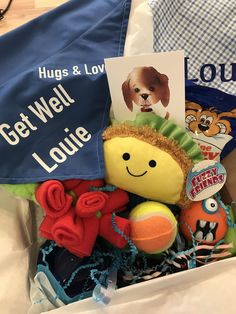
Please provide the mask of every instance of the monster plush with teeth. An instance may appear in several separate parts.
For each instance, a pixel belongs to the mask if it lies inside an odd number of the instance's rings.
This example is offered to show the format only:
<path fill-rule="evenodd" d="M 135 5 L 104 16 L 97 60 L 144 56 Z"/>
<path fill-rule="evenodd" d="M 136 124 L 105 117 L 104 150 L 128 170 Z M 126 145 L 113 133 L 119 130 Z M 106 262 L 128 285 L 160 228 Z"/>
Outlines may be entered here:
<path fill-rule="evenodd" d="M 196 241 L 205 244 L 214 244 L 216 243 L 225 237 L 228 228 L 227 223 L 227 217 L 224 209 L 216 199 L 212 197 L 202 201 L 195 202 L 187 209 L 181 211 L 180 218 L 180 228 L 186 239 L 192 241 L 192 235 Z"/>
<path fill-rule="evenodd" d="M 122 124 L 116 124 L 107 128 L 103 134 L 104 142 L 104 151 L 106 171 L 106 182 L 127 191 L 145 198 L 148 200 L 161 202 L 167 204 L 175 204 L 183 208 L 188 208 L 191 202 L 185 194 L 186 177 L 193 164 L 203 159 L 199 148 L 189 135 L 173 122 L 164 119 L 152 113 L 141 113 L 136 116 L 135 121 L 128 121 Z M 157 242 L 162 240 L 165 245 L 161 248 L 158 243 L 155 250 L 152 242 L 152 252 L 166 250 L 173 242 L 173 231 L 171 229 L 175 224 L 166 211 L 160 211 L 160 203 L 151 202 L 152 209 L 149 208 L 149 203 L 140 210 L 131 211 L 130 220 L 134 223 L 135 233 L 135 242 L 139 243 L 140 238 L 151 239 L 155 238 Z M 170 227 L 169 231 L 164 228 L 160 228 L 159 220 L 162 220 L 165 225 Z M 131 226 L 131 236 L 132 234 L 132 224 Z M 145 243 L 146 247 L 150 244 Z"/>

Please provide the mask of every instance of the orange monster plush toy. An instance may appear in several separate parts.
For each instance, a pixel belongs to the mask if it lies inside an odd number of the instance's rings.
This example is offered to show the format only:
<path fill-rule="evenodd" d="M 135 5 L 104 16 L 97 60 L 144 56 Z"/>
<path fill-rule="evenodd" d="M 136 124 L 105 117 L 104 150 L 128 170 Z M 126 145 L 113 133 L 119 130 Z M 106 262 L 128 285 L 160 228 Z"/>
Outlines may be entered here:
<path fill-rule="evenodd" d="M 214 244 L 216 243 L 225 237 L 228 228 L 227 223 L 227 216 L 223 207 L 217 201 L 215 198 L 212 197 L 205 200 L 192 203 L 189 209 L 185 209 L 181 211 L 179 222 L 180 222 L 180 228 L 182 232 L 187 239 L 191 241 L 193 236 L 195 240 L 204 244 Z"/>

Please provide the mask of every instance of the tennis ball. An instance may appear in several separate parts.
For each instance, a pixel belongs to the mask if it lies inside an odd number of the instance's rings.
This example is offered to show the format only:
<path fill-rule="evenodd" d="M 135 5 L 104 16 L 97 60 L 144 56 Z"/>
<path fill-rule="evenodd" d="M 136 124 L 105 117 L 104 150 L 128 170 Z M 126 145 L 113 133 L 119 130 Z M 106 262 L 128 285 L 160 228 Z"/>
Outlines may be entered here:
<path fill-rule="evenodd" d="M 177 221 L 172 213 L 168 207 L 163 204 L 157 202 L 151 201 L 147 201 L 136 206 L 131 212 L 129 217 L 130 221 L 131 229 L 131 239 L 139 250 L 149 254 L 156 254 L 164 251 L 170 247 L 173 243 L 176 237 L 177 233 Z"/>

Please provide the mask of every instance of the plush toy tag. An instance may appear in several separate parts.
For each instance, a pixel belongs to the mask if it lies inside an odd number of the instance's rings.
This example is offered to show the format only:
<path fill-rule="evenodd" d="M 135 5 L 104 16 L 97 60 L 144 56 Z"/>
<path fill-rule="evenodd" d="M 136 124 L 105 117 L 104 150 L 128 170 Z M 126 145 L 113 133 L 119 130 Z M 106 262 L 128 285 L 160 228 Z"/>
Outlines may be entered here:
<path fill-rule="evenodd" d="M 225 169 L 222 164 L 217 162 L 213 160 L 204 160 L 194 165 L 194 166 L 189 173 L 187 177 L 186 190 L 187 195 L 191 201 L 200 201 L 206 199 L 210 197 L 219 191 L 224 185 L 226 181 L 227 174 Z"/>

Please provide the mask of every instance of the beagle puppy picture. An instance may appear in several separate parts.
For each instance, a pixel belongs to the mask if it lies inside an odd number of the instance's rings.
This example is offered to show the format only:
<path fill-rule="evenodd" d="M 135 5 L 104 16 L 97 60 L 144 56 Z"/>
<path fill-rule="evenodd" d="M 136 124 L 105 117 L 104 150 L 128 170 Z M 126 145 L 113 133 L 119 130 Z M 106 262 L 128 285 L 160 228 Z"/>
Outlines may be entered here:
<path fill-rule="evenodd" d="M 130 111 L 133 111 L 133 106 L 136 105 L 140 107 L 140 112 L 149 112 L 153 111 L 152 106 L 156 104 L 160 101 L 164 107 L 168 106 L 170 98 L 170 92 L 168 82 L 169 81 L 168 77 L 164 74 L 159 73 L 154 67 L 150 66 L 151 67 L 135 67 L 132 71 L 128 76 L 126 81 L 122 85 L 122 90 L 124 99 L 127 106 Z M 168 112 L 166 114 L 166 120 L 169 116 Z"/>

